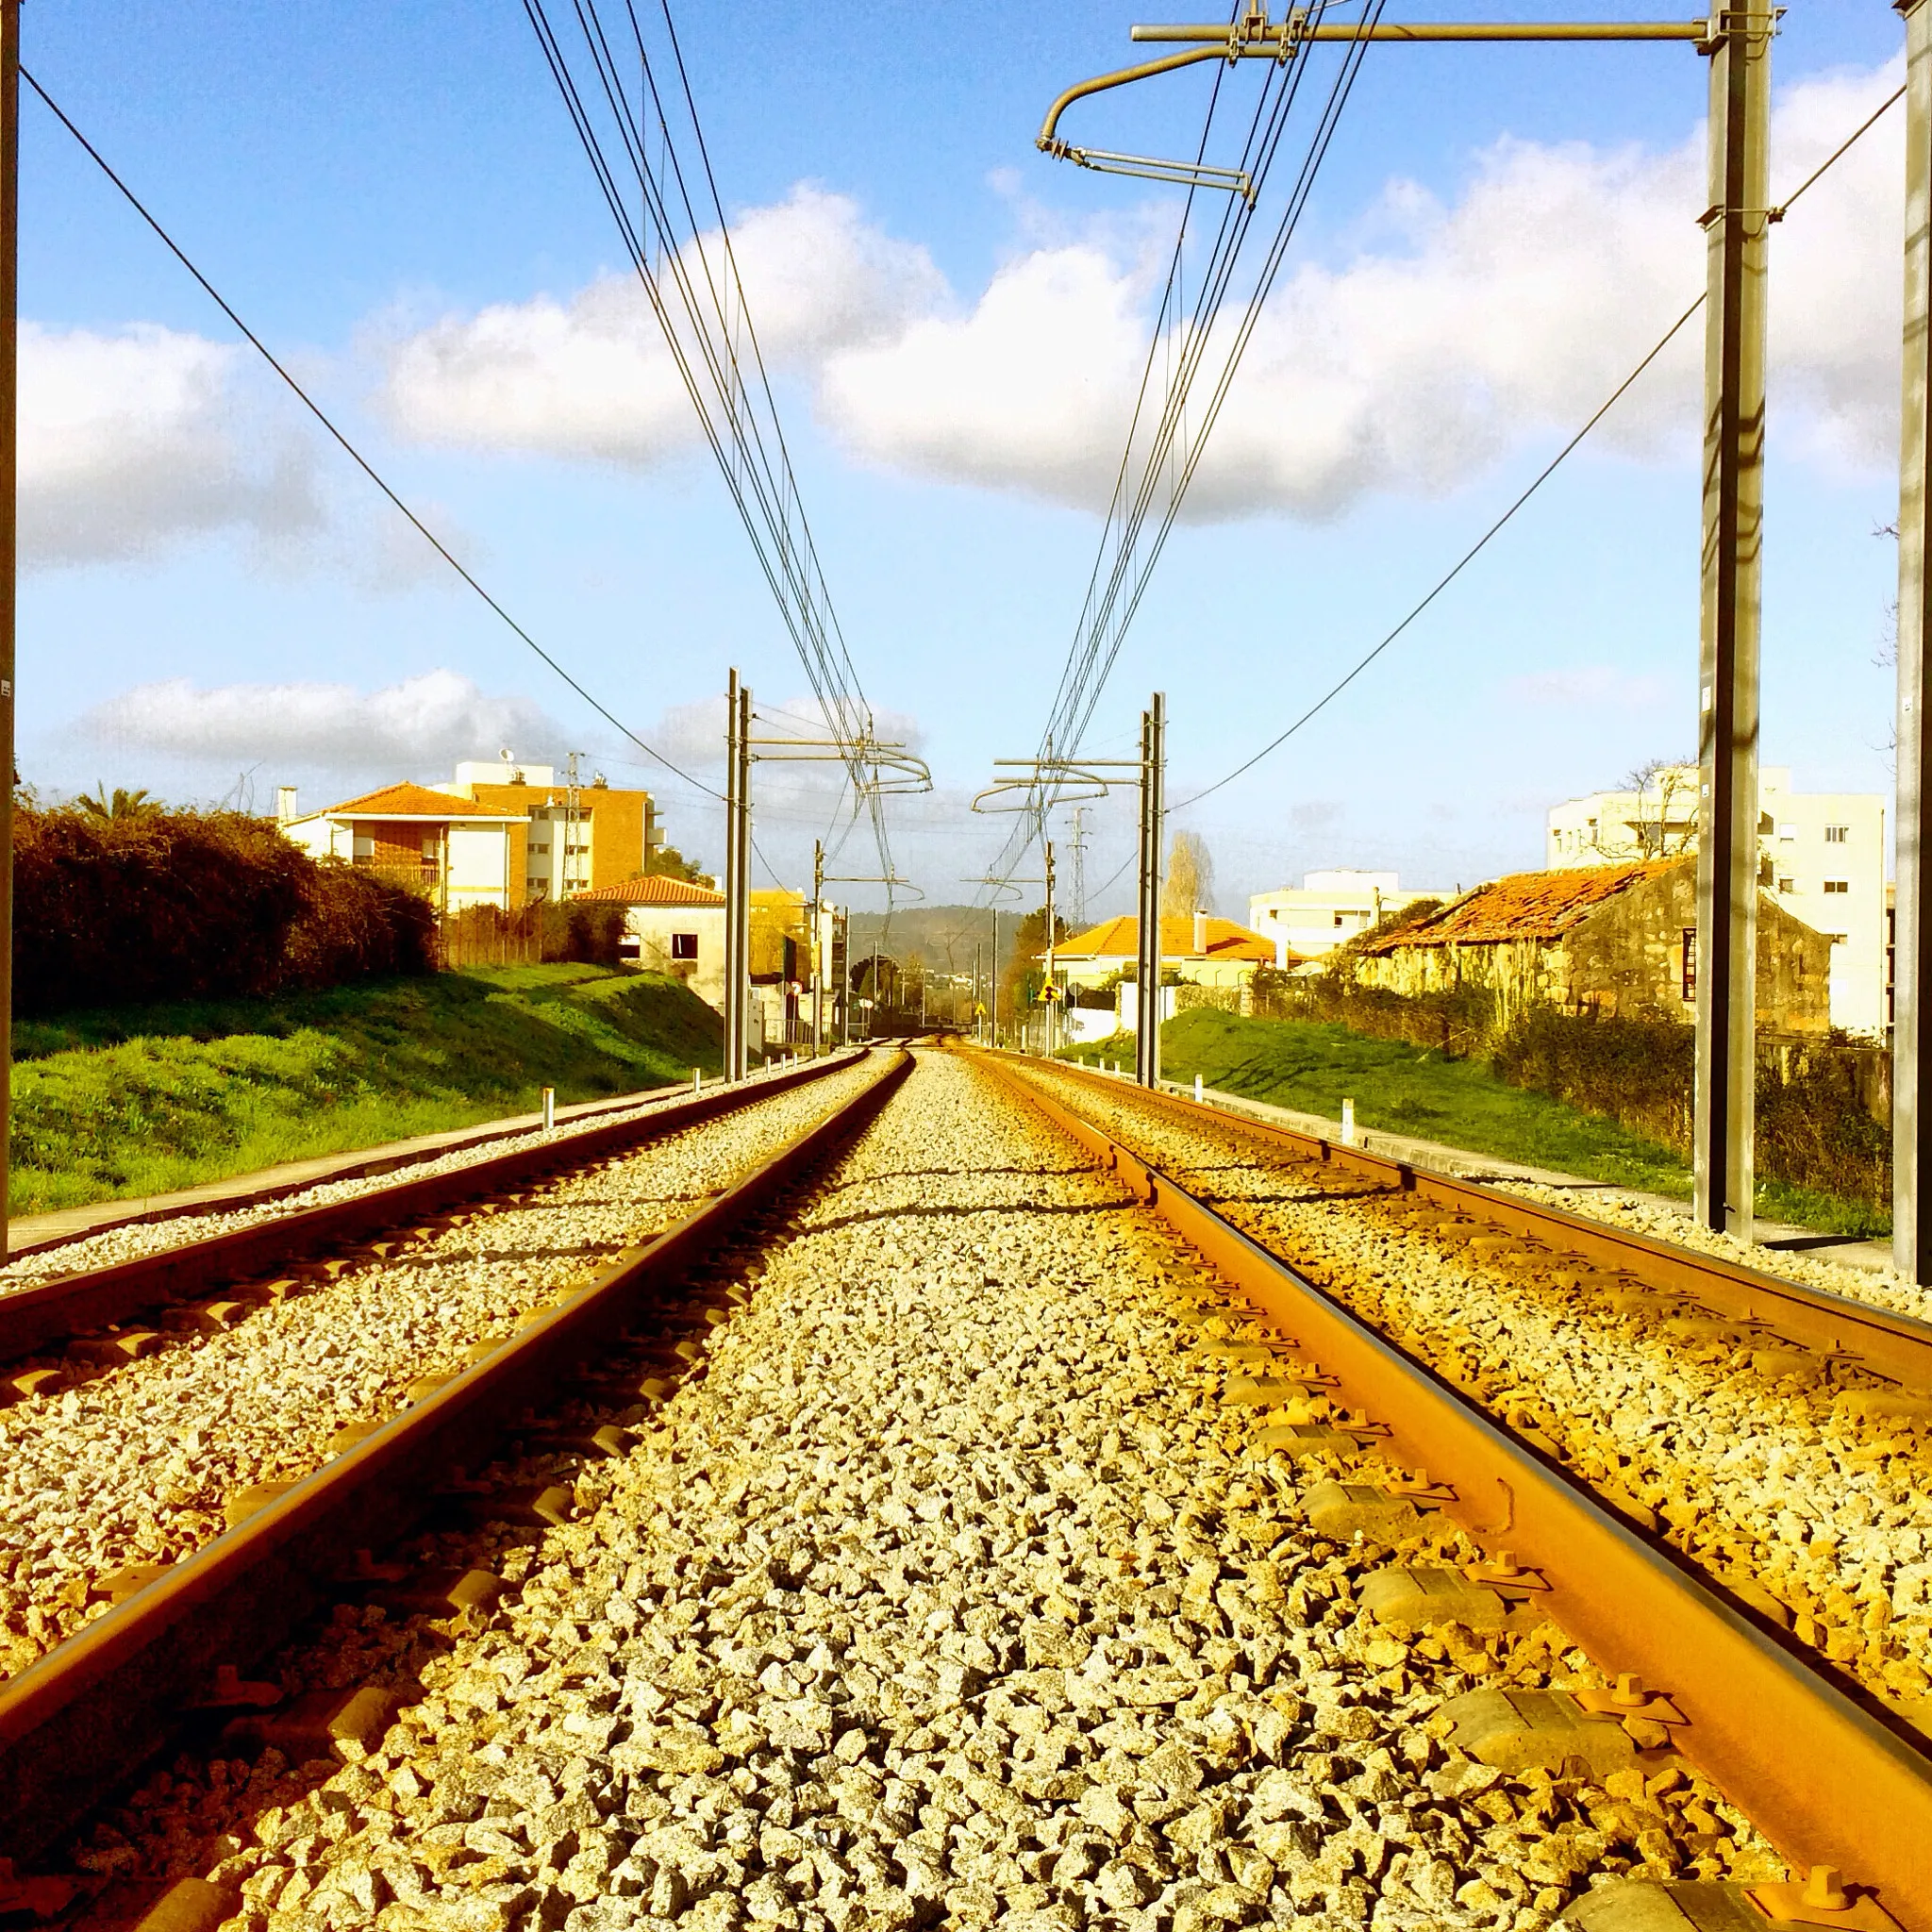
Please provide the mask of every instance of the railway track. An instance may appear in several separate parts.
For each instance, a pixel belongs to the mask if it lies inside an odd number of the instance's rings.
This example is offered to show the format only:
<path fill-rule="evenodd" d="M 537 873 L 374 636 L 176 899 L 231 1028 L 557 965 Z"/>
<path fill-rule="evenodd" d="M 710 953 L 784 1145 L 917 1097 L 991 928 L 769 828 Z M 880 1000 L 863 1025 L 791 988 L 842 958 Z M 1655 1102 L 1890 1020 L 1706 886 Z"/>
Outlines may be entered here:
<path fill-rule="evenodd" d="M 0 1677 L 12 1673 L 353 1441 L 372 1425 L 495 1346 L 536 1308 L 579 1285 L 618 1253 L 682 1217 L 695 1200 L 723 1189 L 862 1073 L 850 1061 L 795 1080 L 765 1081 L 504 1154 L 161 1250 L 99 1276 L 80 1274 L 0 1302 L 0 1333 L 72 1326 L 111 1296 L 117 1313 L 138 1298 L 149 1311 L 115 1327 L 54 1340 L 14 1368 L 15 1404 L 0 1413 Z M 202 1294 L 155 1307 L 151 1299 L 191 1280 Z"/>
<path fill-rule="evenodd" d="M 1617 1901 L 1592 1880 L 1698 1881 L 1697 1909 L 1869 1928 L 1932 1922 L 1904 1852 L 1929 1817 L 1918 1747 L 1588 1494 L 1219 1218 L 1009 1071 L 933 1054 L 869 1084 L 756 1171 L 0 1690 L 0 1809 L 22 1853 L 14 1897 L 60 1924 L 391 1928 L 770 1924 L 780 1932 L 1008 1921 L 1187 1932 L 1302 1916 L 1527 1931 Z M 1857 1884 L 1779 1893 L 1786 1866 L 1745 1812 L 1804 1866 L 1835 1862 Z M 1738 1720 L 1752 1704 L 1782 1742 L 1782 1783 Z M 163 1772 L 127 1782 L 164 1740 L 179 1749 Z M 1655 1663 L 1663 1699 L 1616 1681 Z"/>
<path fill-rule="evenodd" d="M 1890 1695 L 1869 1661 L 1766 1587 L 1722 1531 L 1749 1513 L 1680 1493 L 1669 1515 L 1647 1504 L 1627 1470 L 1579 1469 L 1563 1440 L 1562 1394 L 1519 1392 L 1541 1364 L 1532 1352 L 1497 1384 L 1463 1356 L 1460 1324 L 1431 1335 L 1414 1306 L 1365 1291 L 1359 1251 L 1338 1250 L 1334 1221 L 1374 1208 L 1402 1243 L 1377 1257 L 1389 1273 L 1416 1268 L 1418 1247 L 1447 1246 L 1459 1309 L 1529 1262 L 1580 1322 L 1572 1351 L 1597 1338 L 1602 1368 L 1612 1326 L 1652 1331 L 1668 1351 L 1704 1351 L 1750 1383 L 1750 1406 L 1801 1402 L 1849 1425 L 1873 1427 L 1904 1498 L 1923 1497 L 1924 1464 L 1915 1424 L 1932 1413 L 1932 1329 L 1916 1321 L 1467 1182 L 1099 1075 L 999 1057 L 999 1074 L 1120 1173 L 1321 1357 L 1336 1382 L 1285 1380 L 1265 1392 L 1309 1440 L 1334 1447 L 1335 1415 L 1349 1399 L 1393 1428 L 1395 1444 L 1440 1486 L 1442 1505 L 1493 1514 L 1516 1561 L 1540 1539 L 1535 1567 L 1554 1615 L 1599 1658 L 1617 1657 L 1651 1685 L 1700 1683 L 1719 1707 L 1675 1740 L 1729 1789 L 1797 1863 L 1824 1862 L 1829 1847 L 1872 1846 L 1894 1909 L 1921 1919 L 1931 1909 L 1931 1707 L 1922 1695 Z M 1526 1341 L 1505 1310 L 1492 1317 L 1501 1354 Z M 1245 1185 L 1234 1168 L 1290 1175 L 1292 1185 Z M 1729 1558 L 1716 1574 L 1698 1558 L 1715 1550 Z M 1285 1191 L 1295 1211 L 1270 1211 Z"/>

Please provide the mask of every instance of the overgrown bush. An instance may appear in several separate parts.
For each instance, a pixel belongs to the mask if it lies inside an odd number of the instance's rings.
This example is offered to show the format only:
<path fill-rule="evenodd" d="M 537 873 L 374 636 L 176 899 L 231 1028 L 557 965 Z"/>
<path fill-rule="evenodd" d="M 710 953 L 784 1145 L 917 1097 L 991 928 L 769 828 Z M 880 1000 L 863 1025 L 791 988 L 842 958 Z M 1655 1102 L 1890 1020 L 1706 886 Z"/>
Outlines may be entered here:
<path fill-rule="evenodd" d="M 1657 1143 L 1687 1155 L 1691 1145 L 1694 1037 L 1691 1027 L 1668 1021 L 1568 1014 L 1544 1006 L 1521 1012 L 1506 1026 L 1492 992 L 1472 985 L 1413 997 L 1354 983 L 1343 970 L 1304 979 L 1260 968 L 1252 986 L 1253 1010 L 1259 1017 L 1340 1023 L 1357 1033 L 1439 1049 L 1454 1058 L 1482 1061 L 1497 1078 L 1606 1118 Z M 1761 1176 L 1881 1208 L 1890 1202 L 1891 1135 L 1869 1064 L 1875 1051 L 1835 1032 L 1818 1042 L 1760 1044 L 1756 1085 L 1756 1166 Z"/>
<path fill-rule="evenodd" d="M 13 820 L 15 1006 L 22 1014 L 52 1012 L 84 1006 L 230 996 L 331 985 L 376 974 L 422 973 L 434 965 L 434 919 L 427 903 L 402 888 L 309 858 L 270 824 L 240 813 L 159 810 L 108 817 L 16 802 Z"/>
<path fill-rule="evenodd" d="M 491 964 L 576 963 L 613 966 L 620 962 L 619 949 L 625 931 L 625 908 L 609 903 L 541 901 L 508 913 L 489 904 L 465 908 L 443 921 L 441 938 L 444 962 L 451 967 Z"/>

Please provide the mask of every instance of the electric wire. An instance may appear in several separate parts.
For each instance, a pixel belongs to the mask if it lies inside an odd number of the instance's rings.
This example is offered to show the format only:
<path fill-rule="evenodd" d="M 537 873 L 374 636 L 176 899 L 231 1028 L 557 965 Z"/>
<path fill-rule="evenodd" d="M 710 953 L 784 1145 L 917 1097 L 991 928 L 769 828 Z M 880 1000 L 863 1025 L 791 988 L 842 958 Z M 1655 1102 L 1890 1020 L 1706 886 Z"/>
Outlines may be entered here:
<path fill-rule="evenodd" d="M 606 707 L 496 600 L 408 506 L 245 322 L 28 69 L 20 66 L 21 76 L 139 215 L 242 336 L 348 457 L 453 571 L 529 649 L 599 715 L 658 764 L 715 799 L 721 795 L 656 750 Z"/>
<path fill-rule="evenodd" d="M 1166 543 L 1272 287 L 1279 272 L 1357 77 L 1367 46 L 1366 30 L 1379 19 L 1385 0 L 1371 0 L 1343 51 L 1279 222 L 1203 414 L 1189 433 L 1186 406 L 1220 322 L 1230 306 L 1226 300 L 1253 211 L 1231 204 L 1224 214 L 1184 334 L 1179 368 L 1171 374 L 1161 418 L 1155 428 L 1132 504 L 1122 513 L 1119 479 L 1072 648 L 1041 742 L 1041 757 L 1052 757 L 1055 745 L 1079 746 Z M 1292 65 L 1280 84 L 1262 90 L 1241 155 L 1258 195 L 1287 133 L 1307 63 L 1305 57 Z M 1041 780 L 995 868 L 1010 873 L 1041 831 L 1058 788 Z M 1173 292 L 1186 232 L 1186 212 L 1148 357 L 1172 336 Z M 1140 541 L 1164 477 L 1167 500 L 1144 553 Z M 1130 466 L 1141 405 L 1138 399 L 1121 473 Z M 1098 601 L 1092 590 L 1110 552 L 1113 564 Z M 1177 437 L 1185 447 L 1176 474 L 1174 453 Z"/>
<path fill-rule="evenodd" d="M 1180 811 L 1217 792 L 1272 755 L 1347 689 L 1423 615 L 1527 503 L 1706 305 L 1706 294 L 1700 293 L 1595 410 L 1520 493 L 1389 633 L 1273 741 L 1217 781 L 1170 808 L 1170 811 Z M 1781 217 L 1906 93 L 1903 86 L 1893 92 L 1776 208 Z"/>
<path fill-rule="evenodd" d="M 587 99 L 542 0 L 523 0 L 547 65 L 633 263 L 766 580 L 832 731 L 847 748 L 847 775 L 870 809 L 886 875 L 892 876 L 882 807 L 857 747 L 870 733 L 870 713 L 831 601 L 799 492 L 674 22 L 663 0 L 659 7 L 718 240 L 708 246 L 634 0 L 624 0 L 640 77 L 640 97 L 634 104 L 595 0 L 570 0 L 601 95 L 643 202 L 643 227 L 633 220 Z M 661 159 L 651 163 L 646 98 Z"/>

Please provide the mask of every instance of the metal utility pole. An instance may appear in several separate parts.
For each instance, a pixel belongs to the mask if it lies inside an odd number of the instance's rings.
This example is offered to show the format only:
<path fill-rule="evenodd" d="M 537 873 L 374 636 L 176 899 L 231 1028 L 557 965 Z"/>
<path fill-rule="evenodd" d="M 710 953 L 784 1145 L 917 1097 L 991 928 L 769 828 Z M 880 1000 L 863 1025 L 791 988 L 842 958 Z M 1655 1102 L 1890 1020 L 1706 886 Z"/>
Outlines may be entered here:
<path fill-rule="evenodd" d="M 10 1088 L 13 905 L 12 806 L 15 767 L 17 375 L 18 255 L 18 102 L 20 0 L 0 0 L 0 757 L 5 757 L 0 787 L 0 1187 L 10 1173 Z M 0 1212 L 0 1262 L 8 1257 L 7 1216 Z"/>
<path fill-rule="evenodd" d="M 1054 894 L 1055 883 L 1055 863 L 1053 841 L 1044 841 L 1044 959 L 1045 973 L 1043 1038 L 1044 1055 L 1050 1058 L 1055 1049 L 1055 1009 L 1057 995 L 1055 962 L 1056 925 Z"/>
<path fill-rule="evenodd" d="M 824 864 L 823 841 L 815 841 L 812 900 L 810 921 L 812 980 L 812 1046 L 814 1058 L 823 1052 L 823 985 L 828 949 L 822 942 Z"/>
<path fill-rule="evenodd" d="M 1758 702 L 1764 440 L 1770 48 L 1774 14 L 1740 8 L 1716 13 L 1704 49 L 1710 60 L 1707 267 L 1700 676 L 1697 1028 L 1693 1108 L 1694 1215 L 1702 1225 L 1750 1239 L 1753 1214 L 1757 906 L 1759 888 Z"/>
<path fill-rule="evenodd" d="M 997 1001 L 999 974 L 998 908 L 995 905 L 991 909 L 991 968 L 989 977 L 989 1045 L 995 1048 L 998 1044 Z"/>
<path fill-rule="evenodd" d="M 735 668 L 730 672 L 727 691 L 726 833 L 724 941 L 725 1076 L 740 1081 L 748 1075 L 749 963 L 748 958 L 748 905 L 750 868 L 750 694 Z"/>
<path fill-rule="evenodd" d="M 1932 767 L 1932 734 L 1927 723 L 1926 647 L 1932 629 L 1932 578 L 1927 570 L 1928 471 L 1932 471 L 1932 0 L 1900 0 L 1907 50 L 1903 430 L 1898 528 L 1896 847 L 1892 1034 L 1893 1057 L 1893 1264 L 1910 1282 L 1932 1281 L 1932 1218 L 1921 1214 L 1921 1185 L 1932 1169 L 1932 1074 L 1924 1058 L 1932 1041 L 1923 1024 L 1932 986 L 1932 879 L 1927 873 L 1924 789 Z"/>
<path fill-rule="evenodd" d="M 1087 923 L 1085 869 L 1084 857 L 1087 846 L 1085 822 L 1088 807 L 1074 806 L 1070 814 L 1073 831 L 1072 845 L 1074 859 L 1073 881 L 1073 917 L 1076 928 L 1084 930 Z"/>
<path fill-rule="evenodd" d="M 1142 1087 L 1155 1088 L 1159 1080 L 1159 1007 L 1161 964 L 1160 895 L 1164 822 L 1165 693 L 1156 692 L 1141 724 L 1141 767 L 1137 934 L 1137 1000 L 1136 1078 Z"/>

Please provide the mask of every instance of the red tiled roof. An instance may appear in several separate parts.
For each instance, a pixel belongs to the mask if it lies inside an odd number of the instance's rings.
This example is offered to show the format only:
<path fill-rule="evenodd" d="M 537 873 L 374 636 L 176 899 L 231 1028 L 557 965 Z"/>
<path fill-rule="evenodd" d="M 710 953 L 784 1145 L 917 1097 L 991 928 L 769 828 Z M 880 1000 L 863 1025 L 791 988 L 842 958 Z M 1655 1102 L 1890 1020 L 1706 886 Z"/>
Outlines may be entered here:
<path fill-rule="evenodd" d="M 323 816 L 377 819 L 479 817 L 500 822 L 507 818 L 520 816 L 404 781 L 331 808 Z"/>
<path fill-rule="evenodd" d="M 1194 951 L 1193 919 L 1188 917 L 1164 917 L 1161 922 L 1162 958 L 1222 960 L 1250 960 L 1273 964 L 1276 957 L 1274 943 L 1229 920 L 1208 917 L 1206 953 Z M 1135 958 L 1139 947 L 1138 919 L 1124 915 L 1104 922 L 1056 945 L 1056 961 L 1078 958 Z"/>
<path fill-rule="evenodd" d="M 640 906 L 688 907 L 721 907 L 725 903 L 724 892 L 681 879 L 663 875 L 641 875 L 614 884 L 588 889 L 572 895 L 573 900 Z"/>
<path fill-rule="evenodd" d="M 1500 942 L 1518 940 L 1553 940 L 1564 934 L 1609 900 L 1644 880 L 1688 861 L 1677 859 L 1522 874 L 1506 876 L 1474 890 L 1422 922 L 1360 945 L 1357 951 L 1379 956 L 1408 947 Z"/>

